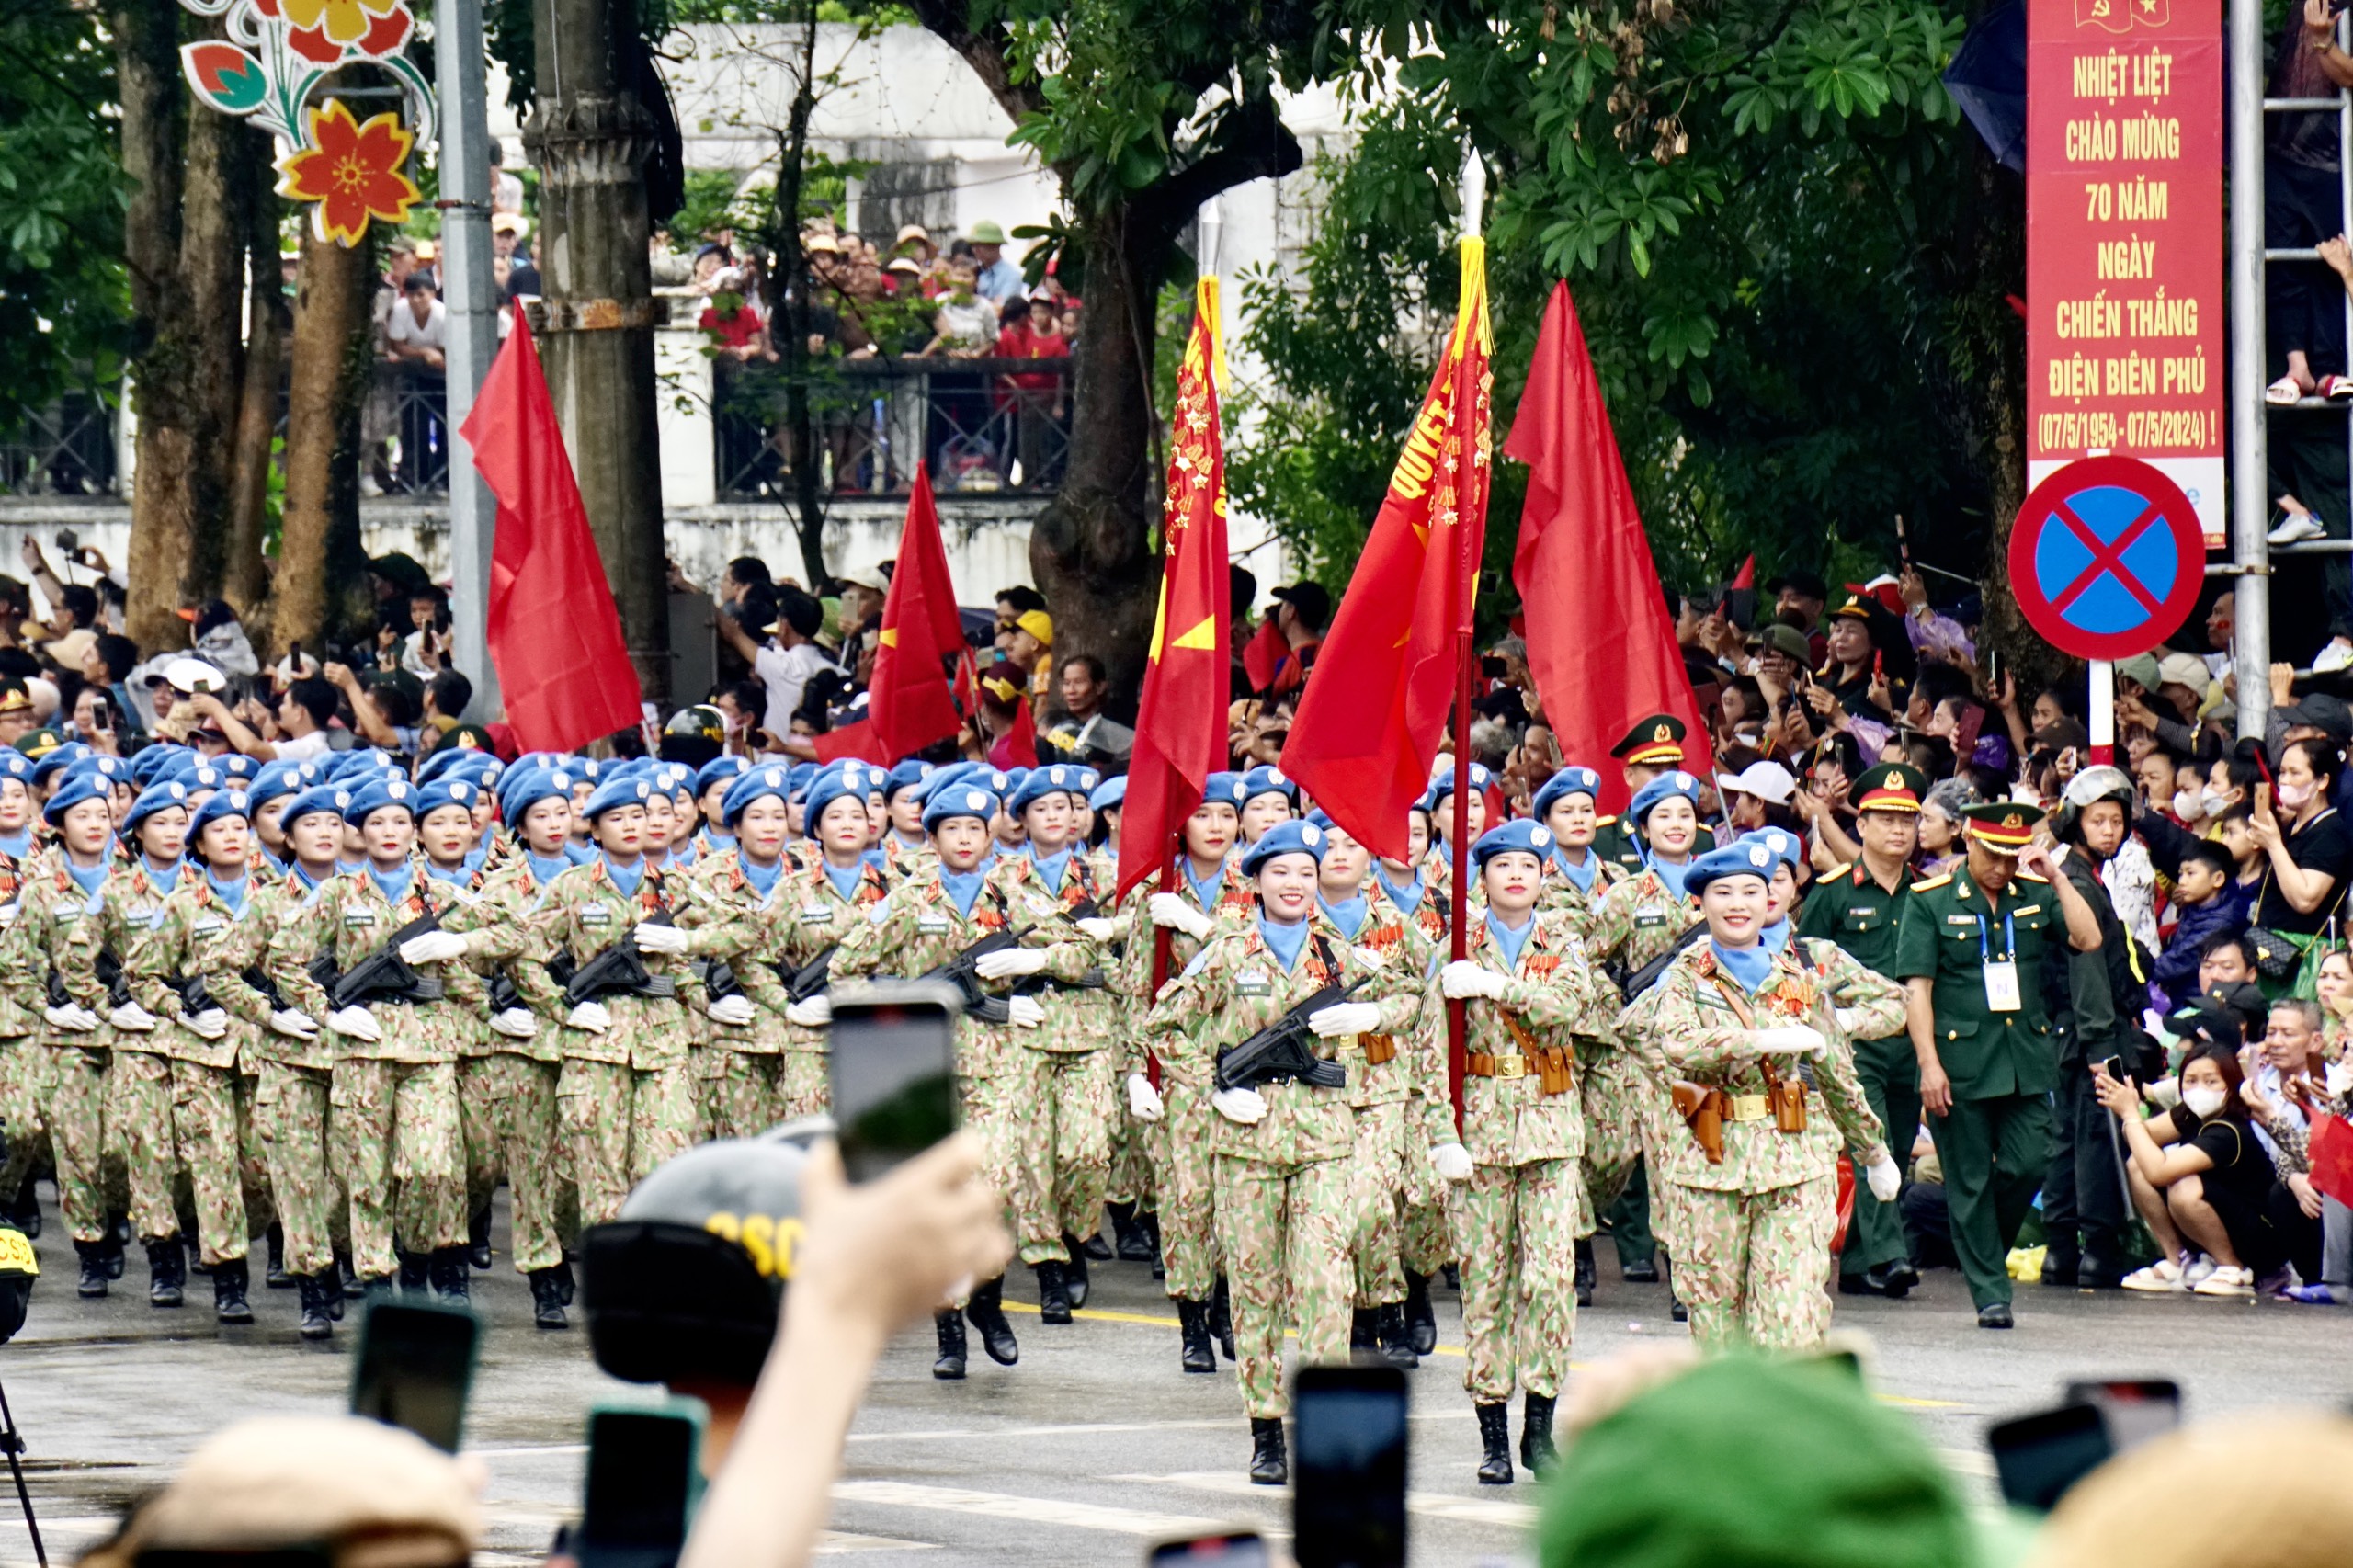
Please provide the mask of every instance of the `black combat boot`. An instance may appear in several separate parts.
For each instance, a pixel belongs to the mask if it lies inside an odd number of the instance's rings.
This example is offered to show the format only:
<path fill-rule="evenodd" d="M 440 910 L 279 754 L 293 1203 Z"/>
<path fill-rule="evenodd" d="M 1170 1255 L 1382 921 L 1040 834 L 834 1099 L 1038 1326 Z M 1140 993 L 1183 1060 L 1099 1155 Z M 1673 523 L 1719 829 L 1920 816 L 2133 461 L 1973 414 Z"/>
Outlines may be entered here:
<path fill-rule="evenodd" d="M 398 1250 L 398 1283 L 403 1296 L 424 1295 L 430 1287 L 430 1272 L 433 1255 L 428 1252 Z"/>
<path fill-rule="evenodd" d="M 1574 1244 L 1574 1285 L 1576 1304 L 1580 1307 L 1591 1307 L 1597 1274 L 1591 1237 L 1578 1239 Z"/>
<path fill-rule="evenodd" d="M 80 1265 L 77 1295 L 87 1300 L 107 1297 L 109 1277 L 107 1263 L 107 1244 L 104 1241 L 88 1242 L 76 1239 L 74 1244 Z"/>
<path fill-rule="evenodd" d="M 1349 1347 L 1353 1358 L 1372 1354 L 1380 1349 L 1377 1309 L 1356 1308 L 1352 1312 Z"/>
<path fill-rule="evenodd" d="M 1072 1305 L 1066 1288 L 1065 1266 L 1058 1260 L 1046 1260 L 1034 1266 L 1040 1291 L 1040 1318 L 1043 1323 L 1051 1324 L 1067 1324 L 1073 1322 Z"/>
<path fill-rule="evenodd" d="M 556 1267 L 554 1271 L 562 1292 L 562 1303 L 568 1308 L 574 1303 L 576 1283 L 570 1255 L 565 1255 Z"/>
<path fill-rule="evenodd" d="M 1483 1485 L 1509 1485 L 1514 1479 L 1508 1425 L 1508 1407 L 1506 1403 L 1474 1404 L 1483 1449 L 1483 1458 L 1476 1471 L 1477 1481 Z"/>
<path fill-rule="evenodd" d="M 533 1271 L 527 1276 L 534 1306 L 534 1321 L 540 1329 L 562 1330 L 569 1327 L 560 1283 L 552 1268 Z"/>
<path fill-rule="evenodd" d="M 363 1293 L 364 1284 L 357 1274 L 351 1256 L 347 1251 L 335 1254 L 343 1294 L 347 1299 L 358 1299 Z"/>
<path fill-rule="evenodd" d="M 944 1381 L 961 1381 L 967 1376 L 967 1341 L 963 1316 L 953 1310 L 944 1310 L 934 1314 L 938 1351 L 932 1369 L 935 1379 Z"/>
<path fill-rule="evenodd" d="M 1131 1203 L 1114 1203 L 1107 1206 L 1111 1221 L 1116 1257 L 1121 1261 L 1152 1262 L 1156 1255 L 1149 1231 L 1138 1214 L 1138 1205 Z"/>
<path fill-rule="evenodd" d="M 359 1278 L 358 1298 L 365 1305 L 381 1301 L 389 1302 L 397 1300 L 395 1275 Z"/>
<path fill-rule="evenodd" d="M 1222 1275 L 1217 1278 L 1213 1294 L 1210 1301 L 1209 1327 L 1224 1358 L 1230 1362 L 1238 1359 L 1232 1326 L 1230 1289 L 1225 1276 Z"/>
<path fill-rule="evenodd" d="M 186 1267 L 188 1274 L 209 1276 L 211 1270 L 202 1258 L 199 1229 L 194 1217 L 191 1213 L 181 1216 L 179 1234 L 187 1254 Z"/>
<path fill-rule="evenodd" d="M 1289 1478 L 1286 1448 L 1282 1423 L 1279 1417 L 1253 1417 L 1251 1421 L 1254 1452 L 1247 1477 L 1253 1484 L 1279 1486 L 1287 1484 Z"/>
<path fill-rule="evenodd" d="M 1081 1257 L 1090 1261 L 1113 1261 L 1117 1255 L 1111 1241 L 1103 1235 L 1099 1222 L 1097 1229 L 1083 1239 L 1070 1238 L 1070 1246 L 1074 1259 Z"/>
<path fill-rule="evenodd" d="M 999 1275 L 974 1290 L 964 1313 L 973 1328 L 979 1331 L 983 1349 L 990 1358 L 1000 1365 L 1010 1366 L 1017 1363 L 1018 1352 L 1017 1341 L 1002 1308 L 1003 1276 Z"/>
<path fill-rule="evenodd" d="M 486 1271 L 493 1267 L 493 1252 L 491 1243 L 492 1210 L 486 1205 L 469 1217 L 469 1236 L 467 1247 L 471 1267 Z"/>
<path fill-rule="evenodd" d="M 1176 1303 L 1180 1322 L 1181 1346 L 1180 1366 L 1185 1373 L 1213 1373 L 1217 1369 L 1217 1359 L 1208 1324 L 1208 1303 L 1178 1298 Z"/>
<path fill-rule="evenodd" d="M 301 1312 L 299 1333 L 304 1339 L 324 1339 L 332 1336 L 335 1318 L 330 1307 L 330 1301 L 340 1301 L 341 1280 L 335 1270 L 329 1269 L 315 1274 L 295 1276 Z"/>
<path fill-rule="evenodd" d="M 438 1248 L 429 1256 L 428 1277 L 437 1303 L 449 1306 L 470 1306 L 470 1262 L 468 1247 L 461 1244 Z"/>
<path fill-rule="evenodd" d="M 1688 1309 L 1681 1298 L 1677 1297 L 1672 1301 L 1671 1316 L 1673 1322 L 1680 1324 L 1688 1322 Z"/>
<path fill-rule="evenodd" d="M 278 1290 L 294 1288 L 295 1278 L 284 1267 L 284 1235 L 282 1224 L 273 1221 L 267 1227 L 265 1234 L 266 1251 L 265 1285 L 267 1289 Z"/>
<path fill-rule="evenodd" d="M 1146 1231 L 1152 1249 L 1151 1256 L 1153 1278 L 1155 1282 L 1165 1281 L 1165 1272 L 1159 1221 L 1156 1212 L 1139 1214 L 1139 1222 Z"/>
<path fill-rule="evenodd" d="M 1065 1244 L 1070 1259 L 1064 1267 L 1064 1290 L 1073 1310 L 1083 1309 L 1086 1302 L 1090 1289 L 1086 1244 L 1075 1237 L 1065 1235 Z"/>
<path fill-rule="evenodd" d="M 109 1221 L 110 1250 L 108 1256 L 108 1277 L 113 1280 L 119 1280 L 123 1276 L 127 1253 L 134 1238 L 127 1217 L 116 1214 Z"/>
<path fill-rule="evenodd" d="M 1437 1342 L 1437 1326 L 1429 1295 L 1429 1277 L 1408 1269 L 1404 1273 L 1408 1287 L 1404 1310 L 1410 1336 L 1411 1346 L 1417 1355 L 1429 1355 L 1434 1351 Z"/>
<path fill-rule="evenodd" d="M 38 1198 L 36 1178 L 28 1176 L 21 1186 L 10 1213 L 13 1222 L 30 1239 L 38 1239 L 42 1233 L 42 1213 Z"/>
<path fill-rule="evenodd" d="M 1392 1302 L 1382 1305 L 1378 1311 L 1378 1329 L 1381 1351 L 1390 1365 L 1407 1370 L 1418 1369 L 1419 1361 L 1403 1304 Z"/>
<path fill-rule="evenodd" d="M 249 1277 L 247 1261 L 244 1257 L 222 1262 L 212 1266 L 211 1274 L 217 1322 L 237 1325 L 254 1322 L 254 1314 L 247 1301 Z"/>
<path fill-rule="evenodd" d="M 187 1278 L 185 1248 L 176 1237 L 145 1243 L 151 1273 L 150 1303 L 155 1308 L 178 1308 L 184 1303 L 184 1290 Z"/>
<path fill-rule="evenodd" d="M 1522 1464 L 1533 1474 L 1547 1472 L 1557 1457 L 1552 1433 L 1555 1398 L 1531 1392 L 1525 1394 L 1523 1426 L 1519 1454 Z"/>

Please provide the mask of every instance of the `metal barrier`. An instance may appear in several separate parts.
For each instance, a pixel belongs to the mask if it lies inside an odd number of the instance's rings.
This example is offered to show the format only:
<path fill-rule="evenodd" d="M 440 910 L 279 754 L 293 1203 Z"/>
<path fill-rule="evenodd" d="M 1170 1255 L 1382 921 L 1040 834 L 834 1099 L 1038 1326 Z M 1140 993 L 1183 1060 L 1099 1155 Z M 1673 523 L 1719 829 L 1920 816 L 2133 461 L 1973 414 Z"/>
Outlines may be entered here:
<path fill-rule="evenodd" d="M 380 486 L 409 494 L 447 493 L 450 439 L 447 421 L 446 383 L 443 372 L 418 365 L 378 365 L 374 397 L 383 400 L 375 416 L 390 421 L 382 433 L 392 444 L 373 449 L 368 455 Z M 368 434 L 375 435 L 375 418 L 370 418 Z"/>
<path fill-rule="evenodd" d="M 943 493 L 1039 495 L 1057 489 L 1066 465 L 1069 441 L 1069 359 L 876 358 L 817 361 L 809 371 L 820 487 L 838 494 L 904 494 L 918 460 L 928 461 L 934 487 Z M 715 365 L 712 419 L 720 495 L 732 499 L 790 500 L 796 477 L 793 434 L 783 426 L 788 379 L 780 366 L 721 358 Z"/>
<path fill-rule="evenodd" d="M 111 400 L 94 392 L 76 392 L 29 415 L 19 428 L 0 433 L 0 493 L 24 494 L 109 494 L 117 493 L 116 407 Z"/>

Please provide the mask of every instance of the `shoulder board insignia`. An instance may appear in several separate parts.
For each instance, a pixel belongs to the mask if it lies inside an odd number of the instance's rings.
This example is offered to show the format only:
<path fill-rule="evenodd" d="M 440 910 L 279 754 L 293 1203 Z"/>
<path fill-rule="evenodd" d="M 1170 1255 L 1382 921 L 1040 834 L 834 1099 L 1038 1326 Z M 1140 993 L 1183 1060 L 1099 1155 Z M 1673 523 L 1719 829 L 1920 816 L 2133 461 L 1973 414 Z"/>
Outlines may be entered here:
<path fill-rule="evenodd" d="M 1598 817 L 1596 823 L 1597 828 L 1611 826 L 1616 824 L 1620 819 L 1618 815 L 1612 814 Z"/>
<path fill-rule="evenodd" d="M 1824 883 L 1835 881 L 1859 869 L 1853 863 L 1843 863 L 1824 873 L 1819 880 Z"/>
<path fill-rule="evenodd" d="M 1917 881 L 1912 884 L 1912 891 L 1917 892 L 1936 890 L 1949 884 L 1952 880 L 1952 874 L 1948 872 L 1935 877 Z"/>
<path fill-rule="evenodd" d="M 2040 876 L 2020 870 L 2017 874 L 2019 881 L 2031 882 L 2040 885 L 2048 885 L 2048 879 Z"/>

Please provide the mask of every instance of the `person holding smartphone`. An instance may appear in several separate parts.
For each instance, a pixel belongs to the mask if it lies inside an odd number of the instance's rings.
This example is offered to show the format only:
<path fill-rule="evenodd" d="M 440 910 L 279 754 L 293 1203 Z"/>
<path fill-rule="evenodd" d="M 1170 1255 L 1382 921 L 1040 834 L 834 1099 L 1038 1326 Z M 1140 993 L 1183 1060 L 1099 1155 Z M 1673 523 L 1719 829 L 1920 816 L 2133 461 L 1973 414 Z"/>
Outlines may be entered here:
<path fill-rule="evenodd" d="M 1215 1212 L 1230 1268 L 1243 1396 L 1255 1444 L 1249 1476 L 1254 1484 L 1285 1484 L 1290 1474 L 1281 1424 L 1288 1406 L 1281 1372 L 1285 1327 L 1295 1327 L 1303 1360 L 1338 1359 L 1346 1354 L 1352 1282 L 1348 1249 L 1355 1209 L 1349 1181 L 1356 1124 L 1347 1091 L 1290 1079 L 1215 1089 L 1209 1100 L 1215 1116 Z M 1370 984 L 1378 993 L 1388 959 L 1334 940 L 1312 923 L 1324 840 L 1321 828 L 1296 819 L 1269 829 L 1242 857 L 1241 870 L 1255 882 L 1260 909 L 1254 920 L 1220 926 L 1154 1004 L 1143 1025 L 1165 1062 L 1183 1061 L 1195 1081 L 1211 1083 L 1220 1052 L 1286 1017 L 1297 1006 L 1328 988 Z M 1336 1061 L 1344 1039 L 1402 1030 L 1418 1009 L 1411 994 L 1399 990 L 1381 999 L 1326 1002 L 1306 1018 L 1319 1058 Z"/>

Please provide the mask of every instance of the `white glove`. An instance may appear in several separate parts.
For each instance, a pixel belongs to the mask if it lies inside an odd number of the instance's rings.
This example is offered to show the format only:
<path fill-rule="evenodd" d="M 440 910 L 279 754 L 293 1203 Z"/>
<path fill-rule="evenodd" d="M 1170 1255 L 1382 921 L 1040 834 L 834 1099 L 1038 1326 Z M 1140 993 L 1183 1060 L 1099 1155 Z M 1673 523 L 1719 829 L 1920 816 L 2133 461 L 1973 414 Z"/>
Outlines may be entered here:
<path fill-rule="evenodd" d="M 1007 999 L 1010 1023 L 1018 1028 L 1039 1028 L 1045 1020 L 1045 1010 L 1035 998 L 1016 995 Z"/>
<path fill-rule="evenodd" d="M 1158 1122 L 1165 1116 L 1165 1106 L 1161 1096 L 1146 1075 L 1139 1073 L 1131 1074 L 1126 1081 L 1131 1114 L 1142 1122 Z"/>
<path fill-rule="evenodd" d="M 1075 923 L 1082 933 L 1093 940 L 1100 942 L 1110 941 L 1116 934 L 1117 923 L 1108 917 L 1092 916 L 1079 919 Z"/>
<path fill-rule="evenodd" d="M 1448 999 L 1483 998 L 1496 999 L 1504 995 L 1509 979 L 1469 960 L 1460 960 L 1448 962 L 1440 971 L 1441 989 Z"/>
<path fill-rule="evenodd" d="M 1833 1015 L 1837 1028 L 1843 1033 L 1850 1037 L 1855 1033 L 1860 1010 L 1850 1008 L 1836 1008 Z"/>
<path fill-rule="evenodd" d="M 711 1003 L 707 1009 L 709 1017 L 720 1023 L 731 1025 L 749 1025 L 755 1017 L 755 1006 L 750 997 L 736 993 Z"/>
<path fill-rule="evenodd" d="M 67 1032 L 85 1032 L 97 1029 L 100 1020 L 87 1009 L 76 1004 L 60 1007 L 53 1006 L 45 1008 L 44 1018 L 53 1028 Z"/>
<path fill-rule="evenodd" d="M 1044 969 L 1047 955 L 1038 949 L 1009 948 L 984 953 L 974 961 L 974 972 L 984 981 L 1034 975 Z"/>
<path fill-rule="evenodd" d="M 1242 1125 L 1254 1125 L 1263 1119 L 1267 1108 L 1264 1098 L 1254 1089 L 1245 1087 L 1221 1090 L 1211 1096 L 1211 1108 L 1228 1119 Z"/>
<path fill-rule="evenodd" d="M 608 1031 L 610 1024 L 610 1015 L 603 1004 L 591 1000 L 575 1005 L 568 1014 L 565 1021 L 570 1027 L 598 1034 Z"/>
<path fill-rule="evenodd" d="M 538 1018 L 529 1009 L 519 1006 L 504 1009 L 493 1015 L 489 1020 L 490 1028 L 495 1032 L 511 1038 L 527 1040 L 534 1037 L 538 1028 Z"/>
<path fill-rule="evenodd" d="M 1751 1049 L 1759 1055 L 1790 1055 L 1820 1057 L 1826 1049 L 1826 1039 L 1816 1029 L 1807 1025 L 1789 1025 L 1756 1031 L 1752 1037 Z"/>
<path fill-rule="evenodd" d="M 319 1033 L 319 1024 L 300 1009 L 283 1008 L 272 1012 L 267 1022 L 272 1031 L 287 1038 L 303 1040 L 314 1040 Z"/>
<path fill-rule="evenodd" d="M 832 1008 L 829 994 L 820 993 L 805 1000 L 790 1003 L 786 1010 L 786 1017 L 791 1023 L 805 1028 L 817 1028 L 828 1026 L 832 1018 Z"/>
<path fill-rule="evenodd" d="M 674 925 L 642 921 L 635 926 L 632 933 L 637 947 L 642 953 L 676 955 L 688 953 L 689 942 L 688 933 Z"/>
<path fill-rule="evenodd" d="M 1461 1142 L 1449 1142 L 1435 1147 L 1429 1152 L 1432 1164 L 1440 1178 L 1449 1183 L 1459 1184 L 1469 1181 L 1472 1174 L 1472 1161 L 1465 1147 Z"/>
<path fill-rule="evenodd" d="M 225 1036 L 230 1027 L 230 1017 L 222 1008 L 209 1007 L 194 1014 L 183 1016 L 183 1025 L 204 1039 L 217 1040 Z"/>
<path fill-rule="evenodd" d="M 1179 895 L 1172 892 L 1154 892 L 1148 897 L 1147 905 L 1149 917 L 1154 925 L 1184 932 L 1197 940 L 1207 940 L 1214 927 L 1213 920 L 1207 915 L 1192 907 Z"/>
<path fill-rule="evenodd" d="M 1311 1030 L 1321 1039 L 1358 1034 L 1378 1029 L 1381 1022 L 1378 1004 L 1360 1002 L 1345 1002 L 1327 1006 L 1310 1015 L 1307 1019 Z"/>
<path fill-rule="evenodd" d="M 356 1005 L 344 1007 L 330 1014 L 324 1021 L 327 1028 L 337 1033 L 366 1042 L 380 1042 L 381 1039 L 381 1028 L 365 1007 Z"/>
<path fill-rule="evenodd" d="M 1901 1188 L 1902 1172 L 1893 1157 L 1883 1156 L 1881 1160 L 1868 1167 L 1866 1176 L 1870 1194 L 1881 1203 L 1891 1203 L 1896 1200 Z"/>
<path fill-rule="evenodd" d="M 158 1027 L 158 1020 L 134 1001 L 114 1007 L 108 1016 L 108 1020 L 115 1028 L 128 1032 L 151 1032 Z"/>
<path fill-rule="evenodd" d="M 398 950 L 403 962 L 412 965 L 427 965 L 463 957 L 469 949 L 469 940 L 463 934 L 438 930 L 426 932 L 404 941 Z"/>
<path fill-rule="evenodd" d="M 0 904 L 0 929 L 5 929 L 13 925 L 19 912 L 20 901 L 11 901 L 4 904 Z"/>

